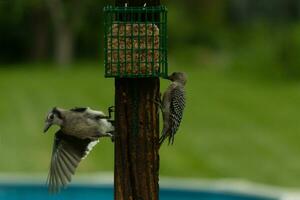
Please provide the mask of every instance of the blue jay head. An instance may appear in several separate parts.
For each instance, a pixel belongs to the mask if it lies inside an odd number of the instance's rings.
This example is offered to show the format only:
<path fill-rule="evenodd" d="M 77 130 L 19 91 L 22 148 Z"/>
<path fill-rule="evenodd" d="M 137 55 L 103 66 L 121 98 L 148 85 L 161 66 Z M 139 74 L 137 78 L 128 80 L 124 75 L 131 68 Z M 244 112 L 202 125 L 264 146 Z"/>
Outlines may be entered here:
<path fill-rule="evenodd" d="M 48 113 L 46 120 L 45 121 L 44 133 L 46 133 L 51 126 L 53 125 L 57 125 L 61 126 L 63 122 L 62 116 L 60 111 L 55 107 Z"/>
<path fill-rule="evenodd" d="M 179 82 L 183 84 L 184 85 L 185 85 L 187 81 L 187 77 L 186 73 L 182 72 L 174 72 L 167 78 L 173 82 Z"/>

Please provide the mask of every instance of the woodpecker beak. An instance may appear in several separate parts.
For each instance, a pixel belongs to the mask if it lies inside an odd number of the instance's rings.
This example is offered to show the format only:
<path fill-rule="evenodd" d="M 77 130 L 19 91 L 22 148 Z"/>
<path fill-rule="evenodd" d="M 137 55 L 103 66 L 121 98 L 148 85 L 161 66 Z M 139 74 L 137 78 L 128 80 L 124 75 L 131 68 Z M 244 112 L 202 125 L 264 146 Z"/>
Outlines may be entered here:
<path fill-rule="evenodd" d="M 42 132 L 46 133 L 51 126 L 52 124 L 48 122 L 46 122 L 44 129 L 44 131 Z"/>

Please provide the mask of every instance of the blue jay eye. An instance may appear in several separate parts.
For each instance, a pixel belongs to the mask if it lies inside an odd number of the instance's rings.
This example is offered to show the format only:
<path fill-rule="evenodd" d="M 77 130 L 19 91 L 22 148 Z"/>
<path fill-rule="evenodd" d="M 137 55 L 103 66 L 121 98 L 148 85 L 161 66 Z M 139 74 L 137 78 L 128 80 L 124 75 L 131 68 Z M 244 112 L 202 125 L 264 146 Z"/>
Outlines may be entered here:
<path fill-rule="evenodd" d="M 52 113 L 49 117 L 49 119 L 53 120 L 54 119 L 54 115 Z"/>

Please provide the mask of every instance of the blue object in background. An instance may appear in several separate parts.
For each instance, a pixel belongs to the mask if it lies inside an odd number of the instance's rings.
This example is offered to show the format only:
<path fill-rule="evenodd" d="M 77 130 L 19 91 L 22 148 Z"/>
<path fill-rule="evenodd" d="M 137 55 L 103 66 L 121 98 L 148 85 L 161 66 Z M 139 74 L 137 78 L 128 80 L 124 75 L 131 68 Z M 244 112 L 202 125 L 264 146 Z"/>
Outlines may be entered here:
<path fill-rule="evenodd" d="M 61 193 L 54 195 L 49 195 L 46 186 L 38 184 L 0 184 L 0 200 L 101 200 L 113 200 L 113 189 L 112 185 L 73 185 L 64 190 L 61 191 Z M 223 192 L 209 191 L 195 190 L 173 189 L 161 188 L 160 193 L 160 200 L 278 200 L 274 198 L 269 198 L 257 196 L 234 193 Z"/>

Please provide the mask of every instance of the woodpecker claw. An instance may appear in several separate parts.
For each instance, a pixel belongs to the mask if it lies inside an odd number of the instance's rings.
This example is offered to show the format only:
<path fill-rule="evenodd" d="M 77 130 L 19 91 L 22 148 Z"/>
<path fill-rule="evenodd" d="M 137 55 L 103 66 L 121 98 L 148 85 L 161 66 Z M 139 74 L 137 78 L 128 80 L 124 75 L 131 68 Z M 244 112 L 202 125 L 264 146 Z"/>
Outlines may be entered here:
<path fill-rule="evenodd" d="M 162 107 L 163 109 L 162 105 L 162 101 L 160 97 L 157 98 L 159 99 L 153 99 L 153 102 L 157 105 L 158 105 L 161 111 L 162 111 Z M 161 94 L 160 95 L 161 97 Z"/>

